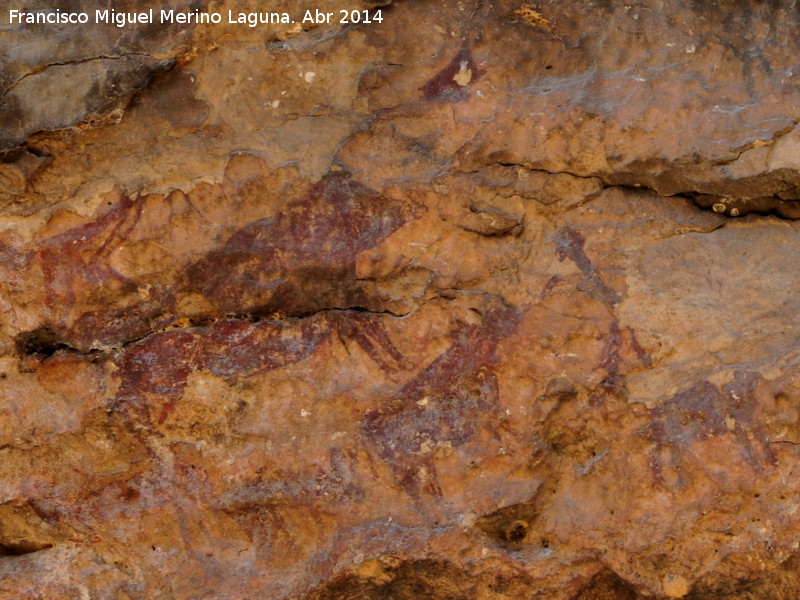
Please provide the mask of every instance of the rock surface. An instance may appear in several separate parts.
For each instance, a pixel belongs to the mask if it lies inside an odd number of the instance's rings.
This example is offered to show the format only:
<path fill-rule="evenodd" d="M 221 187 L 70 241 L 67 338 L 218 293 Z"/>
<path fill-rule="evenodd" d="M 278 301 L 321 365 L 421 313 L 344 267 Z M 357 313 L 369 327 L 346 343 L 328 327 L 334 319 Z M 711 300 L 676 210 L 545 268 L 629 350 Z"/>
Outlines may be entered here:
<path fill-rule="evenodd" d="M 0 88 L 0 530 L 0 598 L 272 598 L 278 600 L 483 599 L 791 598 L 800 590 L 800 392 L 798 340 L 800 231 L 800 94 L 797 2 L 647 0 L 639 3 L 399 0 L 379 7 L 383 22 L 342 25 L 338 10 L 365 10 L 370 4 L 276 0 L 268 10 L 288 11 L 297 24 L 227 24 L 228 12 L 264 11 L 256 0 L 192 4 L 224 15 L 222 24 L 179 27 L 41 27 L 2 25 Z M 306 10 L 332 12 L 331 24 L 299 23 Z M 78 0 L 63 10 L 95 10 Z"/>

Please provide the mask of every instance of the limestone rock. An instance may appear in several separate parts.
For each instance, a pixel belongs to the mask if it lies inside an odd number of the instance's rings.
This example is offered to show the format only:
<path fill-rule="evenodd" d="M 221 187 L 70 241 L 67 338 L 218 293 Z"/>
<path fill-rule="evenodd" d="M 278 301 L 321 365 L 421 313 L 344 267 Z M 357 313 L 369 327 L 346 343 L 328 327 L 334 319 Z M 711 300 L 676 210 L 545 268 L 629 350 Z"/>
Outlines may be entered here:
<path fill-rule="evenodd" d="M 3 40 L 0 49 L 0 152 L 16 146 L 36 131 L 60 129 L 79 124 L 88 126 L 109 118 L 118 120 L 131 95 L 144 86 L 152 75 L 171 66 L 193 27 L 174 23 L 158 23 L 160 10 L 187 8 L 182 2 L 125 1 L 106 7 L 84 0 L 70 2 L 67 6 L 55 7 L 41 0 L 33 0 L 22 7 L 8 8 L 0 18 Z M 41 21 L 27 22 L 24 16 L 36 17 L 86 14 L 86 23 L 57 21 L 51 24 Z M 149 14 L 152 10 L 155 23 L 139 22 L 136 15 Z M 207 5 L 207 0 L 192 2 L 194 9 Z"/>
<path fill-rule="evenodd" d="M 798 162 L 797 3 L 753 2 L 469 2 L 275 2 L 269 10 L 289 13 L 295 23 L 229 24 L 227 15 L 263 11 L 263 2 L 219 0 L 190 7 L 223 15 L 221 23 L 179 27 L 3 28 L 0 87 L 0 330 L 0 598 L 273 598 L 277 600 L 480 599 L 791 598 L 798 593 L 800 414 L 798 296 Z M 302 22 L 305 11 L 332 13 L 330 23 Z M 361 23 L 340 24 L 342 10 L 356 11 Z M 95 10 L 88 2 L 72 2 L 70 10 Z"/>

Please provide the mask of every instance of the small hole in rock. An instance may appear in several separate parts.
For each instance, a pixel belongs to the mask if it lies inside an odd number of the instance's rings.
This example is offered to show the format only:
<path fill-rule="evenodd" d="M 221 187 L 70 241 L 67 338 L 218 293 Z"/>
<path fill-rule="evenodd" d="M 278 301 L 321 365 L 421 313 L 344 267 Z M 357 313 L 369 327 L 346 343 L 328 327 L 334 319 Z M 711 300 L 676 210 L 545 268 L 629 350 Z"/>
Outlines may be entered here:
<path fill-rule="evenodd" d="M 28 356 L 36 354 L 50 357 L 60 350 L 69 348 L 57 335 L 49 326 L 44 326 L 35 330 L 18 334 L 15 339 L 16 347 L 19 354 L 23 356 Z"/>
<path fill-rule="evenodd" d="M 525 539 L 528 533 L 529 527 L 529 522 L 521 520 L 516 520 L 509 525 L 505 532 L 505 536 L 508 541 L 515 542 L 519 542 Z"/>

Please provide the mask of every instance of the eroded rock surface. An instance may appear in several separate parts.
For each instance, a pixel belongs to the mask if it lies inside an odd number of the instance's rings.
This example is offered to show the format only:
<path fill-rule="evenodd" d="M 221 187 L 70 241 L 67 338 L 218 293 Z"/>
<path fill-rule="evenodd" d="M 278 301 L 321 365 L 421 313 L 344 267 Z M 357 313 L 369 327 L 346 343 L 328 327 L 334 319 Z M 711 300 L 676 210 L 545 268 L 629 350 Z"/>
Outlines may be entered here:
<path fill-rule="evenodd" d="M 49 29 L 4 26 L 0 140 L 5 151 L 0 169 L 0 598 L 29 598 L 520 599 L 789 598 L 798 590 L 800 396 L 796 281 L 800 281 L 798 217 L 798 5 L 793 2 L 549 2 L 538 4 L 402 0 L 381 7 L 383 22 L 366 24 L 199 25 L 185 28 Z M 363 9 L 374 4 L 287 2 L 269 7 L 300 20 L 305 10 Z M 262 3 L 221 1 L 196 6 L 221 13 L 263 10 Z"/>

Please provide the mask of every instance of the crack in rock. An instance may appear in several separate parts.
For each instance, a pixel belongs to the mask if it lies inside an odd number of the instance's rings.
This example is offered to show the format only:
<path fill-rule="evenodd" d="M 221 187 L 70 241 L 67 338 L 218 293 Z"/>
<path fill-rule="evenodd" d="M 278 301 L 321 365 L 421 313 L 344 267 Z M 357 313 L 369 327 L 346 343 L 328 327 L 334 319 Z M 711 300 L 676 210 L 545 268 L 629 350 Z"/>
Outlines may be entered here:
<path fill-rule="evenodd" d="M 14 82 L 0 99 L 0 152 L 12 149 L 25 141 L 31 134 L 41 130 L 55 130 L 74 125 L 94 113 L 110 113 L 126 104 L 132 94 L 145 86 L 154 73 L 167 69 L 173 64 L 173 60 L 157 60 L 145 54 L 131 53 L 119 56 L 100 56 L 89 59 L 50 64 L 26 74 Z"/>

